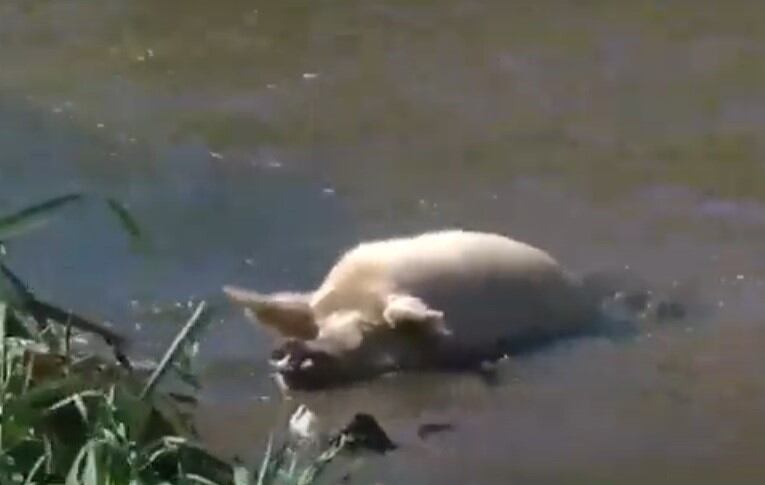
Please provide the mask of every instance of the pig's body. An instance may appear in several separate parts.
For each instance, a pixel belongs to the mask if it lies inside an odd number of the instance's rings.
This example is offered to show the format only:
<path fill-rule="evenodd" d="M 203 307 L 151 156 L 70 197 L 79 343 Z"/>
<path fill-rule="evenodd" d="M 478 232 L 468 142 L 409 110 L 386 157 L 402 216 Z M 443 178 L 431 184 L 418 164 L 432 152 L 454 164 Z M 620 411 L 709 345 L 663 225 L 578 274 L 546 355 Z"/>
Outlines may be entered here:
<path fill-rule="evenodd" d="M 497 235 L 469 232 L 450 231 L 362 244 L 344 255 L 334 267 L 309 302 L 320 324 L 335 311 L 351 308 L 361 311 L 368 321 L 376 325 L 387 325 L 383 317 L 386 301 L 390 295 L 411 295 L 420 299 L 430 308 L 443 312 L 445 325 L 460 345 L 475 347 L 503 340 L 523 339 L 543 334 L 567 333 L 582 325 L 588 309 L 580 294 L 578 284 L 562 271 L 558 263 L 545 252 L 525 244 Z"/>
<path fill-rule="evenodd" d="M 234 288 L 226 289 L 231 298 L 254 309 L 257 320 L 297 339 L 289 342 L 278 355 L 284 372 L 303 371 L 310 381 L 326 354 L 334 360 L 321 374 L 324 381 L 326 372 L 340 374 L 355 373 L 362 377 L 396 369 L 461 366 L 492 358 L 523 343 L 575 333 L 591 323 L 595 315 L 594 305 L 585 297 L 578 282 L 564 272 L 556 261 L 544 251 L 499 235 L 455 230 L 428 233 L 417 236 L 364 243 L 345 253 L 331 270 L 320 287 L 312 293 L 263 295 Z"/>

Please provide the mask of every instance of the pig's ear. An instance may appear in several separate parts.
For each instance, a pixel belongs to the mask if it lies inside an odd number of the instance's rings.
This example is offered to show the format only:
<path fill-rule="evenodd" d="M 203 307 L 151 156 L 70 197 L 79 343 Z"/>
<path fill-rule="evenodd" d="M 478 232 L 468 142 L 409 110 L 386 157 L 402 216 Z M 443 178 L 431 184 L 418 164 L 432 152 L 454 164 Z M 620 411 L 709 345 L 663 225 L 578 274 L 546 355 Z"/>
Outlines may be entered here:
<path fill-rule="evenodd" d="M 385 308 L 383 312 L 383 317 L 387 324 L 394 328 L 405 328 L 406 326 L 413 325 L 420 329 L 432 334 L 448 335 L 452 333 L 445 324 L 443 312 L 428 307 L 426 303 L 419 298 L 409 295 L 391 295 L 387 299 Z"/>
<path fill-rule="evenodd" d="M 257 292 L 233 286 L 225 286 L 223 290 L 230 300 L 245 307 L 245 312 L 248 316 L 261 324 L 276 329 L 282 336 L 309 340 L 315 338 L 319 331 L 309 304 L 310 294 L 292 293 L 261 294 Z"/>

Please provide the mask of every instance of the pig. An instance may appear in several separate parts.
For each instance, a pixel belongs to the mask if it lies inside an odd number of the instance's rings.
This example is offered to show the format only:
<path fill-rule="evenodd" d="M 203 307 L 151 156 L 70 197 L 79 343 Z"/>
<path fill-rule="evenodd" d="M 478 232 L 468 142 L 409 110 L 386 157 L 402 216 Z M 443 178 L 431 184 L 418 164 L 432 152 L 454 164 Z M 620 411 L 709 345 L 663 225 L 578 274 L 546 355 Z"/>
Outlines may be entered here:
<path fill-rule="evenodd" d="M 242 306 L 248 316 L 283 339 L 272 352 L 271 363 L 281 384 L 288 389 L 319 389 L 356 382 L 393 372 L 424 370 L 467 370 L 498 359 L 528 345 L 579 333 L 592 323 L 597 313 L 596 304 L 582 292 L 582 282 L 563 269 L 553 257 L 543 250 L 499 234 L 456 229 L 448 229 L 361 243 L 342 254 L 316 290 L 307 292 L 280 292 L 265 294 L 235 286 L 224 286 L 223 290 L 230 300 Z"/>

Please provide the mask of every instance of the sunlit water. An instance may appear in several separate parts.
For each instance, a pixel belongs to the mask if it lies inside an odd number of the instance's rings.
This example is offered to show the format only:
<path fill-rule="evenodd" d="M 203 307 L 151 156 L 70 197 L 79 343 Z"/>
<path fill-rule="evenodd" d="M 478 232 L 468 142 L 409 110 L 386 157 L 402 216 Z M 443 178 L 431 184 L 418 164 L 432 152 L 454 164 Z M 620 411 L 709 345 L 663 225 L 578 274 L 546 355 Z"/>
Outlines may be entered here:
<path fill-rule="evenodd" d="M 387 1 L 329 2 L 27 1 L 0 1 L 0 207 L 5 211 L 60 193 L 80 190 L 123 199 L 143 225 L 148 242 L 137 248 L 96 200 L 9 246 L 11 265 L 44 297 L 111 321 L 136 338 L 136 354 L 156 358 L 176 331 L 191 298 L 220 301 L 220 285 L 232 282 L 269 290 L 316 285 L 339 252 L 361 239 L 454 225 L 498 231 L 544 247 L 578 273 L 629 266 L 657 292 L 687 302 L 691 311 L 684 321 L 667 324 L 648 322 L 635 340 L 585 339 L 503 365 L 499 386 L 491 387 L 472 377 L 406 375 L 331 393 L 302 396 L 283 403 L 264 370 L 269 337 L 225 304 L 200 349 L 206 384 L 199 429 L 219 452 L 255 458 L 270 431 L 299 402 L 308 402 L 330 425 L 342 423 L 358 410 L 373 413 L 403 448 L 387 457 L 370 460 L 356 476 L 391 483 L 762 483 L 765 446 L 765 257 L 765 149 L 761 134 L 765 113 L 765 11 L 757 2 L 619 2 Z M 450 422 L 455 429 L 421 441 L 416 428 L 427 422 Z"/>

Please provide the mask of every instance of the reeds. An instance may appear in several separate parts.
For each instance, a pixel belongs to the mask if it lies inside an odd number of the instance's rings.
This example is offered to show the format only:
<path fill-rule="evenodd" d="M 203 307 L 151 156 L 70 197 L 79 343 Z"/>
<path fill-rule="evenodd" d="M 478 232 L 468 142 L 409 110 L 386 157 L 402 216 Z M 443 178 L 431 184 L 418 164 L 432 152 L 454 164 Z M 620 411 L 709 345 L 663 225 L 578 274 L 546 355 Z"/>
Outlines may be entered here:
<path fill-rule="evenodd" d="M 41 301 L 3 261 L 0 254 L 0 483 L 4 484 L 129 485 L 168 483 L 175 484 L 248 484 L 312 483 L 343 447 L 343 440 L 332 442 L 323 453 L 300 466 L 297 452 L 287 443 L 274 447 L 268 437 L 252 437 L 269 441 L 269 446 L 261 464 L 253 469 L 227 462 L 213 455 L 197 439 L 193 427 L 193 398 L 162 391 L 161 380 L 169 373 L 174 373 L 183 381 L 188 378 L 189 366 L 177 361 L 187 358 L 184 349 L 197 342 L 201 331 L 211 319 L 205 302 L 200 302 L 148 379 L 138 374 L 123 351 L 125 338 L 107 326 Z M 0 218 L 0 241 L 5 244 L 21 235 L 42 227 L 63 209 L 84 199 L 83 194 L 70 194 L 40 203 Z M 114 357 L 102 356 L 84 350 L 74 351 L 71 344 L 75 332 L 96 333 L 114 348 Z M 141 238 L 140 227 L 124 205 L 112 199 L 103 199 L 131 238 Z"/>

